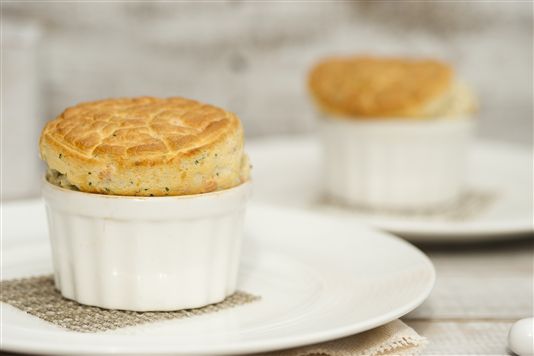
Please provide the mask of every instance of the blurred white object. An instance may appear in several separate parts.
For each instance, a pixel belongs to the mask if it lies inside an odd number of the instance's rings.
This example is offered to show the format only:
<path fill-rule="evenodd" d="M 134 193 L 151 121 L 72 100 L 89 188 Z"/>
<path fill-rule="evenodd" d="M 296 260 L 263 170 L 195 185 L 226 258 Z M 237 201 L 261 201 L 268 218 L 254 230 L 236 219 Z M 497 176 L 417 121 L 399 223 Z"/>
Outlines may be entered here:
<path fill-rule="evenodd" d="M 425 208 L 435 208 L 455 201 L 459 196 L 463 187 L 466 169 L 467 147 L 473 133 L 474 123 L 473 118 L 413 119 L 390 119 L 356 120 L 327 118 L 321 121 L 321 131 L 324 147 L 324 175 L 325 193 L 332 198 L 348 205 L 373 208 L 406 210 Z"/>
<path fill-rule="evenodd" d="M 526 318 L 520 320 L 513 324 L 510 330 L 508 337 L 508 344 L 510 349 L 516 354 L 520 356 L 529 356 L 534 355 L 534 318 Z"/>
<path fill-rule="evenodd" d="M 34 24 L 10 22 L 6 21 L 3 25 L 2 60 L 2 134 L 2 164 L 2 200 L 35 196 L 39 195 L 41 172 L 40 161 L 38 155 L 38 138 L 42 123 L 39 113 L 39 96 L 37 60 L 37 46 L 40 35 L 39 28 Z"/>
<path fill-rule="evenodd" d="M 64 297 L 86 304 L 105 308 L 141 311 L 174 310 L 199 307 L 218 302 L 235 292 L 236 288 L 244 214 L 250 190 L 250 182 L 222 191 L 188 196 L 142 197 L 111 196 L 67 190 L 45 182 L 42 193 L 46 203 L 53 259 L 55 284 Z"/>

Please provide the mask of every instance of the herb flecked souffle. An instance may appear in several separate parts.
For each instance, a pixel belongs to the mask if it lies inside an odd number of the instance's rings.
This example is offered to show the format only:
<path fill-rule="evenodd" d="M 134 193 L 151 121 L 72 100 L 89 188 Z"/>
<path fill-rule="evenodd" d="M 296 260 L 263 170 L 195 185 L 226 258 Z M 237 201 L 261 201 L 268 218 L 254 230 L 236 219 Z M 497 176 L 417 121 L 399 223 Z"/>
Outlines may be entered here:
<path fill-rule="evenodd" d="M 93 193 L 132 196 L 156 196 L 197 194 L 226 189 L 237 186 L 249 179 L 249 164 L 243 148 L 243 129 L 237 116 L 222 109 L 192 100 L 176 97 L 163 99 L 150 97 L 111 99 L 82 103 L 68 109 L 45 126 L 40 139 L 40 154 L 48 166 L 47 178 L 49 182 L 66 188 Z"/>
<path fill-rule="evenodd" d="M 321 119 L 319 124 L 323 147 L 323 186 L 325 195 L 337 203 L 374 211 L 415 212 L 441 209 L 457 202 L 464 189 L 467 151 L 476 124 L 475 115 L 478 106 L 475 95 L 448 63 L 436 59 L 389 57 L 354 55 L 355 56 L 325 58 L 313 67 L 309 73 L 308 84 L 312 97 L 319 110 Z"/>

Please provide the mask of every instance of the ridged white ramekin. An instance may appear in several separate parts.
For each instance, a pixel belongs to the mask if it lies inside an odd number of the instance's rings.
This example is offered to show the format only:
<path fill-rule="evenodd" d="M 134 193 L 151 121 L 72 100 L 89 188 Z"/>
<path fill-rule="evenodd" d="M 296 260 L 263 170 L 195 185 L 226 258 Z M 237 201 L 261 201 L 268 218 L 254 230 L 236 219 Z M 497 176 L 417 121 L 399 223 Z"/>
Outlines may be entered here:
<path fill-rule="evenodd" d="M 44 181 L 43 194 L 46 203 L 53 257 L 55 284 L 64 297 L 81 303 L 105 308 L 144 311 L 174 310 L 199 307 L 220 301 L 236 291 L 236 286 L 245 207 L 250 193 L 250 182 L 230 189 L 210 193 L 186 196 L 152 197 L 130 197 L 93 194 L 64 189 Z"/>
<path fill-rule="evenodd" d="M 335 200 L 348 205 L 367 208 L 394 210 L 404 210 L 437 208 L 454 201 L 459 197 L 463 186 L 468 145 L 474 130 L 474 119 L 469 117 L 456 118 L 414 119 L 372 119 L 364 120 L 328 118 L 321 120 L 321 131 L 324 149 L 324 188 L 327 195 Z"/>

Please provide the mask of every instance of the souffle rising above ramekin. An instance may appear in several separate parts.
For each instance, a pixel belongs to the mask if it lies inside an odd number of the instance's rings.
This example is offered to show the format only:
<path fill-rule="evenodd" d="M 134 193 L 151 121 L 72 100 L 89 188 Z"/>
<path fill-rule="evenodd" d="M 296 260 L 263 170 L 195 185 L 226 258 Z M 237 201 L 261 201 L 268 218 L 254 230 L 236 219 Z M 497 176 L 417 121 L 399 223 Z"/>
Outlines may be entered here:
<path fill-rule="evenodd" d="M 248 179 L 249 165 L 243 151 L 243 129 L 236 115 L 213 106 L 182 98 L 161 99 L 148 97 L 103 100 L 79 104 L 66 110 L 54 120 L 50 121 L 43 130 L 40 142 L 41 157 L 48 164 L 48 179 L 59 185 L 93 193 L 135 196 L 160 196 L 196 194 L 235 187 Z"/>
<path fill-rule="evenodd" d="M 43 192 L 47 208 L 53 256 L 56 286 L 65 297 L 86 304 L 107 308 L 143 311 L 148 310 L 173 310 L 197 307 L 221 301 L 236 289 L 243 220 L 250 188 L 248 159 L 244 153 L 243 128 L 237 116 L 220 108 L 183 98 L 166 98 L 140 97 L 103 100 L 79 104 L 66 110 L 44 128 L 40 141 L 40 155 L 48 166 Z"/>
<path fill-rule="evenodd" d="M 467 85 L 457 78 L 449 65 L 439 60 L 361 56 L 327 58 L 319 63 L 310 71 L 308 84 L 312 96 L 322 114 L 321 126 L 324 148 L 324 188 L 327 195 L 335 200 L 348 205 L 366 208 L 403 211 L 440 208 L 457 200 L 463 189 L 467 148 L 474 126 L 473 115 L 477 108 L 476 99 Z"/>

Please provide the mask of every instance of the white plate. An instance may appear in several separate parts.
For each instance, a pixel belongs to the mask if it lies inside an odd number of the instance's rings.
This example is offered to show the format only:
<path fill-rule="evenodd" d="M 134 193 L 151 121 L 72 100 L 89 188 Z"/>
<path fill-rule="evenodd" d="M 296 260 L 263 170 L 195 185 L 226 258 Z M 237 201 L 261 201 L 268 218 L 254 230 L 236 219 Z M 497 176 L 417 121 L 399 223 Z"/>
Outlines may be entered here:
<path fill-rule="evenodd" d="M 321 189 L 321 152 L 319 141 L 313 137 L 301 137 L 297 136 L 265 139 L 247 142 L 247 151 L 254 165 L 253 176 L 255 182 L 253 199 L 258 202 L 271 203 L 283 206 L 292 206 L 330 213 L 336 216 L 346 216 L 405 237 L 412 241 L 467 241 L 505 238 L 517 234 L 533 234 L 533 170 L 532 152 L 525 148 L 494 142 L 478 142 L 473 146 L 469 159 L 469 173 L 467 187 L 469 194 L 462 205 L 448 209 L 439 214 L 427 214 L 408 216 L 382 212 L 368 212 L 336 206 L 323 200 Z"/>
<path fill-rule="evenodd" d="M 114 353 L 127 354 L 150 353 L 195 354 L 232 354 L 268 351 L 325 341 L 364 331 L 394 320 L 415 308 L 427 297 L 433 286 L 435 275 L 434 268 L 426 256 L 408 243 L 385 233 L 377 232 L 344 219 L 336 219 L 297 210 L 281 209 L 252 205 L 248 212 L 239 289 L 261 296 L 260 301 L 209 315 L 151 324 L 107 333 L 88 334 L 65 331 L 24 313 L 8 305 L 2 304 L 2 349 L 11 351 L 49 353 Z M 2 257 L 3 279 L 47 273 L 51 272 L 44 211 L 40 202 L 5 205 L 3 213 L 4 224 Z"/>

